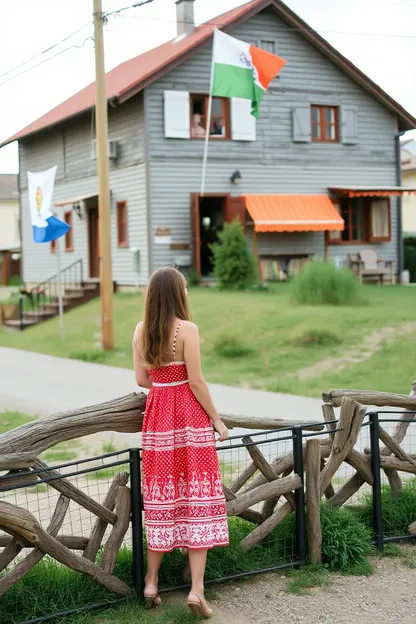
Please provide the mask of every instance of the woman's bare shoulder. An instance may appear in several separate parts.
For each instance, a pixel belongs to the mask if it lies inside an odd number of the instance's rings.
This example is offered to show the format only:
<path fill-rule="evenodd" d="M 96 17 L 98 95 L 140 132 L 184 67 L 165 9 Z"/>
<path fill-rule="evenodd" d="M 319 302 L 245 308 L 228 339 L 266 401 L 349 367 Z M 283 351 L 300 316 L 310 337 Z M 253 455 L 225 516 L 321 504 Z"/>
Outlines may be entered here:
<path fill-rule="evenodd" d="M 136 326 L 133 337 L 133 341 L 136 342 L 138 342 L 137 341 L 143 325 L 143 321 L 140 321 Z"/>
<path fill-rule="evenodd" d="M 199 333 L 198 326 L 194 323 L 190 321 L 183 321 L 182 325 L 182 329 L 183 335 L 187 335 L 189 336 L 194 335 Z"/>

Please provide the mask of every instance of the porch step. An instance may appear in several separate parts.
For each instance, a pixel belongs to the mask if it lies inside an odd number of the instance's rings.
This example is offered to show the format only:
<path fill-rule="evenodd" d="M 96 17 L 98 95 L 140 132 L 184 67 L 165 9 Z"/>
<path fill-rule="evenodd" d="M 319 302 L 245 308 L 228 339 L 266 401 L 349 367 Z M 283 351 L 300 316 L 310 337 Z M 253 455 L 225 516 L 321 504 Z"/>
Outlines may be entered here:
<path fill-rule="evenodd" d="M 55 316 L 55 311 L 43 309 L 42 310 L 25 312 L 24 317 L 24 319 L 30 321 L 34 320 L 35 321 L 39 321 L 46 320 Z"/>
<path fill-rule="evenodd" d="M 38 324 L 38 320 L 32 320 L 24 319 L 21 324 L 20 319 L 14 320 L 15 319 L 10 319 L 4 322 L 4 326 L 14 330 L 19 330 L 22 328 L 26 328 Z"/>

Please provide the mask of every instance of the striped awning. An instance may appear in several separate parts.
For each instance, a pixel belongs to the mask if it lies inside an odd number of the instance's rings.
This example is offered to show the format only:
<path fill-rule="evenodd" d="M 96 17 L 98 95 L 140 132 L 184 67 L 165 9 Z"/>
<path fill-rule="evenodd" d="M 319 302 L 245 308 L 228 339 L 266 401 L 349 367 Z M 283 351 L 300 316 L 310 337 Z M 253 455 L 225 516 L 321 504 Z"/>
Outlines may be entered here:
<path fill-rule="evenodd" d="M 246 207 L 253 220 L 256 232 L 291 232 L 314 231 L 340 231 L 344 229 L 344 222 L 328 195 L 244 195 Z"/>
<path fill-rule="evenodd" d="M 408 194 L 412 195 L 416 193 L 416 188 L 410 188 L 399 186 L 391 186 L 389 187 L 354 187 L 350 188 L 340 187 L 330 187 L 329 190 L 334 195 L 353 198 L 354 197 L 385 197 L 400 196 Z"/>

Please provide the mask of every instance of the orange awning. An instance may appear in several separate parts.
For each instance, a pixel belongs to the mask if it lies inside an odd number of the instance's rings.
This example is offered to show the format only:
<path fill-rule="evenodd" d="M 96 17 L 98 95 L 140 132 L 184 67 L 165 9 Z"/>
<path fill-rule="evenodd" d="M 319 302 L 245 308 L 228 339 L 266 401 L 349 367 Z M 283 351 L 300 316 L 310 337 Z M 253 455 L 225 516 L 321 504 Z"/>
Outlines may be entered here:
<path fill-rule="evenodd" d="M 389 187 L 355 187 L 351 188 L 339 187 L 330 187 L 329 191 L 335 195 L 353 198 L 354 197 L 383 197 L 400 196 L 408 194 L 416 194 L 416 188 L 409 188 L 398 186 L 393 186 Z"/>
<path fill-rule="evenodd" d="M 307 231 L 339 231 L 344 229 L 344 221 L 330 199 L 327 195 L 244 195 L 246 207 L 254 222 L 256 232 L 284 232 Z"/>

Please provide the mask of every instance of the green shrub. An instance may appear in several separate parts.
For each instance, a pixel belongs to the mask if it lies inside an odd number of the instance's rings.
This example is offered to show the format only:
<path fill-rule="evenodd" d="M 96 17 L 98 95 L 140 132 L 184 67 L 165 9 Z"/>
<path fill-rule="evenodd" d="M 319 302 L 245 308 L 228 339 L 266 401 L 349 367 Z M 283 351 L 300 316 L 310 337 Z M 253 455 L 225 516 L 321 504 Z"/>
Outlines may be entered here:
<path fill-rule="evenodd" d="M 344 508 L 336 508 L 324 503 L 321 507 L 322 549 L 323 563 L 328 565 L 329 569 L 343 572 L 354 571 L 357 567 L 368 563 L 366 558 L 371 552 L 370 542 L 372 535 L 371 531 L 351 510 Z"/>
<path fill-rule="evenodd" d="M 416 282 L 416 246 L 404 245 L 404 268 L 409 271 L 410 279 L 411 282 Z"/>
<path fill-rule="evenodd" d="M 242 290 L 251 286 L 255 279 L 255 266 L 253 257 L 249 251 L 246 239 L 240 222 L 237 220 L 232 223 L 225 225 L 223 231 L 218 234 L 220 243 L 214 243 L 211 247 L 213 255 L 214 274 L 217 284 L 220 289 L 234 290 Z"/>
<path fill-rule="evenodd" d="M 8 285 L 12 287 L 18 287 L 23 285 L 23 282 L 20 276 L 16 275 L 9 278 Z"/>
<path fill-rule="evenodd" d="M 328 569 L 321 565 L 314 564 L 309 566 L 299 568 L 289 572 L 288 574 L 289 580 L 285 591 L 299 595 L 308 595 L 311 588 L 322 587 L 326 587 L 330 584 L 329 573 Z"/>
<path fill-rule="evenodd" d="M 405 236 L 404 239 L 404 245 L 407 246 L 416 248 L 416 236 Z"/>
<path fill-rule="evenodd" d="M 201 278 L 201 276 L 195 268 L 196 267 L 192 267 L 189 272 L 187 280 L 190 287 L 196 287 L 200 284 Z"/>
<path fill-rule="evenodd" d="M 399 497 L 393 495 L 389 486 L 382 487 L 382 514 L 384 531 L 386 535 L 399 536 L 408 534 L 408 527 L 416 518 L 416 479 L 412 478 L 403 482 L 402 492 Z M 364 499 L 364 504 L 354 510 L 358 518 L 369 527 L 372 527 L 372 496 L 370 492 Z"/>
<path fill-rule="evenodd" d="M 71 352 L 69 356 L 71 359 L 75 359 L 80 360 L 91 363 L 100 363 L 104 362 L 106 358 L 106 354 L 102 351 L 97 349 L 89 350 L 77 351 Z"/>
<path fill-rule="evenodd" d="M 323 346 L 327 346 L 339 344 L 342 342 L 341 338 L 336 334 L 328 330 L 323 329 L 319 329 L 313 330 L 307 330 L 296 336 L 293 341 L 296 346 L 304 347 Z"/>
<path fill-rule="evenodd" d="M 335 264 L 331 262 L 312 261 L 306 265 L 294 280 L 294 297 L 297 304 L 318 305 L 324 304 L 341 305 L 350 304 L 356 302 L 359 297 L 359 283 L 357 279 L 350 270 L 342 268 L 337 268 Z"/>
<path fill-rule="evenodd" d="M 243 343 L 241 342 L 239 338 L 235 336 L 222 335 L 217 338 L 214 344 L 214 349 L 217 354 L 222 357 L 229 358 L 237 358 L 246 356 L 252 354 L 252 349 Z"/>

